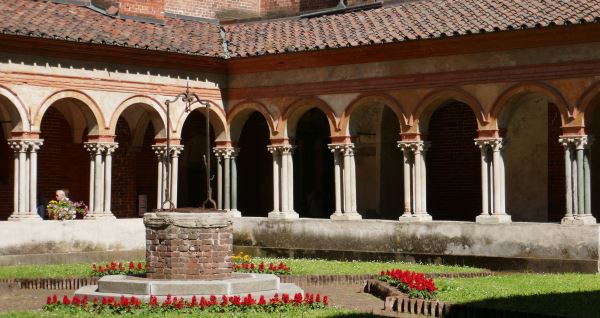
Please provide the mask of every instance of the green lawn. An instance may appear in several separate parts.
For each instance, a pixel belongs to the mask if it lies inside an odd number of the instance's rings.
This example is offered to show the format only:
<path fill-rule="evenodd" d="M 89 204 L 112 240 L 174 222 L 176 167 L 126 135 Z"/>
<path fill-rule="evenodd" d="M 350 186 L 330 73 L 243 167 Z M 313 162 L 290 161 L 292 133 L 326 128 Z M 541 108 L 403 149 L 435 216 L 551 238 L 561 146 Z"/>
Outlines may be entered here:
<path fill-rule="evenodd" d="M 206 318 L 279 318 L 283 317 L 330 318 L 349 318 L 372 317 L 378 317 L 369 314 L 357 313 L 345 310 L 341 310 L 332 308 L 327 309 L 309 310 L 297 310 L 288 312 L 266 313 L 236 313 L 224 314 L 202 313 L 201 317 Z M 41 317 L 45 318 L 54 317 L 67 317 L 94 318 L 98 317 L 115 318 L 119 317 L 146 318 L 160 318 L 164 317 L 169 318 L 196 317 L 198 315 L 189 315 L 173 313 L 147 314 L 147 313 L 136 315 L 131 314 L 109 315 L 101 315 L 84 313 L 72 314 L 65 312 L 11 312 L 9 313 L 0 314 L 0 318 L 32 318 Z"/>
<path fill-rule="evenodd" d="M 315 275 L 319 274 L 324 275 L 347 274 L 377 274 L 382 270 L 396 268 L 400 268 L 429 273 L 456 272 L 474 272 L 481 271 L 481 269 L 470 267 L 419 264 L 396 262 L 370 262 L 348 261 L 335 261 L 304 259 L 286 259 L 254 258 L 254 262 L 269 262 L 278 263 L 282 261 L 286 263 L 292 270 L 292 275 Z M 34 265 L 4 266 L 0 267 L 0 278 L 48 278 L 71 277 L 81 277 L 90 276 L 91 272 L 91 264 L 67 264 L 65 265 Z"/>
<path fill-rule="evenodd" d="M 450 302 L 497 308 L 504 308 L 531 312 L 568 315 L 578 317 L 600 317 L 600 275 L 588 274 L 517 274 L 513 275 L 492 276 L 472 278 L 442 279 L 435 280 L 441 290 L 438 299 Z"/>

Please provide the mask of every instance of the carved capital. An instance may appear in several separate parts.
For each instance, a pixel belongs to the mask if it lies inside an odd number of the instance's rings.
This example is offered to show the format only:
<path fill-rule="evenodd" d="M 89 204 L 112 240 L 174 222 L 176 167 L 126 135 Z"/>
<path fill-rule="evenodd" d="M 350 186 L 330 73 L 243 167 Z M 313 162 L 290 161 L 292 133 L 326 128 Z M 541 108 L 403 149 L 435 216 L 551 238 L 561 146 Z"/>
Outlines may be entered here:
<path fill-rule="evenodd" d="M 424 141 L 398 141 L 398 147 L 404 152 L 423 153 L 427 151 L 430 147 L 430 142 Z"/>
<path fill-rule="evenodd" d="M 578 136 L 560 136 L 559 141 L 564 148 L 566 149 L 572 146 L 576 149 L 589 149 L 593 143 L 594 139 L 592 136 L 586 135 L 582 135 Z"/>
<path fill-rule="evenodd" d="M 340 152 L 344 155 L 354 155 L 356 152 L 356 145 L 352 143 L 344 143 L 342 144 L 328 144 L 328 148 L 330 149 L 332 153 Z"/>
<path fill-rule="evenodd" d="M 105 143 L 89 142 L 85 142 L 83 146 L 92 156 L 99 154 L 104 154 L 111 155 L 118 147 L 118 143 Z"/>
<path fill-rule="evenodd" d="M 269 152 L 273 154 L 278 153 L 283 154 L 281 155 L 288 154 L 292 154 L 295 147 L 291 145 L 268 145 L 267 148 Z"/>

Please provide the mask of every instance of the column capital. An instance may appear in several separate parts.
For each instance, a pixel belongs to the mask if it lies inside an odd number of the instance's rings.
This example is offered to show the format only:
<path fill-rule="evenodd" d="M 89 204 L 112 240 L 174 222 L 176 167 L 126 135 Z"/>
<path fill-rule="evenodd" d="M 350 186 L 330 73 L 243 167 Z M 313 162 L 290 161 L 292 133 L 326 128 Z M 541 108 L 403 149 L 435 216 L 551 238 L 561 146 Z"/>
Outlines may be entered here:
<path fill-rule="evenodd" d="M 490 146 L 493 150 L 499 151 L 502 147 L 506 141 L 502 138 L 478 138 L 474 140 L 475 145 L 482 149 L 486 147 L 486 146 Z"/>
<path fill-rule="evenodd" d="M 7 142 L 10 148 L 15 152 L 29 152 L 27 151 L 35 152 L 40 149 L 40 148 L 43 144 L 44 140 L 42 139 L 8 139 Z"/>
<path fill-rule="evenodd" d="M 156 144 L 151 146 L 156 155 L 160 158 L 161 158 L 167 155 L 167 146 L 163 144 Z M 169 146 L 171 157 L 178 157 L 181 153 L 183 151 L 184 147 L 183 145 L 171 145 Z"/>
<path fill-rule="evenodd" d="M 285 153 L 292 153 L 295 148 L 295 146 L 287 144 L 285 145 L 268 145 L 267 148 L 270 153 L 281 152 L 282 154 Z"/>
<path fill-rule="evenodd" d="M 398 141 L 397 143 L 399 148 L 403 151 L 411 151 L 417 153 L 422 153 L 426 151 L 430 148 L 431 143 L 428 141 L 421 141 L 423 140 L 416 141 L 410 140 L 412 141 Z"/>
<path fill-rule="evenodd" d="M 92 154 L 104 153 L 109 154 L 113 153 L 118 147 L 118 143 L 112 142 L 85 142 L 83 145 L 86 150 Z"/>
<path fill-rule="evenodd" d="M 353 143 L 334 143 L 332 144 L 328 144 L 328 148 L 330 149 L 332 153 L 338 152 L 342 153 L 346 155 L 351 155 L 355 153 L 357 148 L 355 144 Z"/>
<path fill-rule="evenodd" d="M 238 155 L 239 151 L 239 148 L 233 147 L 215 147 L 212 149 L 215 156 L 219 159 L 225 159 L 234 158 Z"/>
<path fill-rule="evenodd" d="M 571 136 L 567 135 L 563 135 L 559 137 L 559 143 L 560 143 L 566 148 L 570 147 L 571 145 L 575 146 L 576 149 L 588 149 L 592 144 L 594 140 L 593 136 L 587 135 L 577 135 Z"/>

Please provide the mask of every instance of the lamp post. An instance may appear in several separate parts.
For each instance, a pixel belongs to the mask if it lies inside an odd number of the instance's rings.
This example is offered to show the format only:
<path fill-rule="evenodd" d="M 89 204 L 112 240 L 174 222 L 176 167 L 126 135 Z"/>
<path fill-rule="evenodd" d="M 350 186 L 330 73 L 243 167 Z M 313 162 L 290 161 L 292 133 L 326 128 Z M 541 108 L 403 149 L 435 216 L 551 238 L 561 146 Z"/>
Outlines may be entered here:
<path fill-rule="evenodd" d="M 206 193 L 207 197 L 201 206 L 205 209 L 216 209 L 216 203 L 212 197 L 212 188 L 210 183 L 211 177 L 210 139 L 210 101 L 201 99 L 194 93 L 190 92 L 189 85 L 188 85 L 185 92 L 179 94 L 171 100 L 165 100 L 167 119 L 167 132 L 166 153 L 167 157 L 166 164 L 166 176 L 165 199 L 161 205 L 162 209 L 167 203 L 170 209 L 174 209 L 174 205 L 171 199 L 171 190 L 170 165 L 170 136 L 171 132 L 170 125 L 170 104 L 177 102 L 180 98 L 185 104 L 185 112 L 190 112 L 192 105 L 199 104 L 205 107 L 206 127 L 206 154 L 203 156 L 206 169 Z"/>

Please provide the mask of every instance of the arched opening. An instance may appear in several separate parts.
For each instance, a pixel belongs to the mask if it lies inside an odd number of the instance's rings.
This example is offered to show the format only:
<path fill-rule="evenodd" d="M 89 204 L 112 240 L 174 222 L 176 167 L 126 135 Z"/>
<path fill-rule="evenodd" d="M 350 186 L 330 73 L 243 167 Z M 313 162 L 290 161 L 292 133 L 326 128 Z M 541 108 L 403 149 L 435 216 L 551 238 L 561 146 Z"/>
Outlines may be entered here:
<path fill-rule="evenodd" d="M 564 150 L 558 141 L 561 131 L 561 116 L 557 107 L 548 101 L 547 97 L 541 94 L 530 93 L 514 97 L 503 111 L 499 119 L 499 126 L 506 140 L 503 150 L 504 154 L 506 189 L 506 210 L 511 216 L 514 221 L 530 221 L 535 222 L 560 221 L 565 212 Z"/>
<path fill-rule="evenodd" d="M 16 107 L 6 98 L 0 95 L 0 220 L 7 220 L 14 210 L 13 205 L 14 186 L 13 181 L 14 174 L 13 153 L 6 140 L 10 139 L 10 132 L 21 123 Z"/>
<path fill-rule="evenodd" d="M 477 136 L 477 120 L 472 110 L 467 104 L 452 100 L 443 104 L 432 113 L 429 121 L 427 138 L 431 146 L 425 154 L 426 158 L 427 192 L 427 209 L 434 219 L 441 220 L 451 220 L 474 221 L 477 215 L 481 213 L 481 195 L 480 154 L 479 150 L 474 144 L 474 140 Z"/>
<path fill-rule="evenodd" d="M 215 136 L 213 126 L 210 130 L 210 145 L 211 153 L 206 154 L 206 119 L 201 109 L 192 111 L 186 119 L 181 134 L 182 142 L 184 149 L 180 156 L 179 163 L 178 188 L 178 207 L 200 207 L 207 197 L 206 180 L 206 170 L 204 160 L 205 155 L 211 156 L 211 165 L 214 176 L 216 173 L 217 163 L 215 158 L 212 153 L 212 149 L 215 145 Z M 217 194 L 216 180 L 212 175 L 211 187 L 213 190 L 212 197 L 216 202 Z"/>
<path fill-rule="evenodd" d="M 270 142 L 269 128 L 266 120 L 260 112 L 254 111 L 248 118 L 242 128 L 238 144 L 240 151 L 237 161 L 238 167 L 238 208 L 244 216 L 266 216 L 268 212 L 273 209 L 273 178 L 272 157 L 267 148 Z"/>
<path fill-rule="evenodd" d="M 157 131 L 162 131 L 163 125 L 158 114 L 149 106 L 142 104 L 135 104 L 130 106 L 120 115 L 116 125 L 115 134 L 115 140 L 119 145 L 113 155 L 112 196 L 112 210 L 114 215 L 119 218 L 126 218 L 141 217 L 144 212 L 154 210 L 157 206 L 157 157 L 152 149 Z"/>
<path fill-rule="evenodd" d="M 353 111 L 350 120 L 350 134 L 354 139 L 358 150 L 355 156 L 356 168 L 357 205 L 360 214 L 365 218 L 388 219 L 397 219 L 403 212 L 403 174 L 402 161 L 403 155 L 397 146 L 400 130 L 399 122 L 394 112 L 388 107 L 382 104 L 374 105 L 365 105 Z"/>
<path fill-rule="evenodd" d="M 319 108 L 312 108 L 302 115 L 296 126 L 295 142 L 296 148 L 293 155 L 294 169 L 294 207 L 301 217 L 324 218 L 329 218 L 334 209 L 334 199 L 333 156 L 328 147 L 330 140 L 330 132 L 328 120 L 324 113 Z"/>
<path fill-rule="evenodd" d="M 50 106 L 44 114 L 40 125 L 41 137 L 44 141 L 44 145 L 39 149 L 38 168 L 38 205 L 46 206 L 49 200 L 54 199 L 56 189 L 64 189 L 71 201 L 83 201 L 89 206 L 89 161 L 90 155 L 84 148 L 82 143 L 95 123 L 91 123 L 82 119 L 87 117 L 84 113 L 91 113 L 85 104 L 77 100 L 68 98 L 59 100 Z"/>

